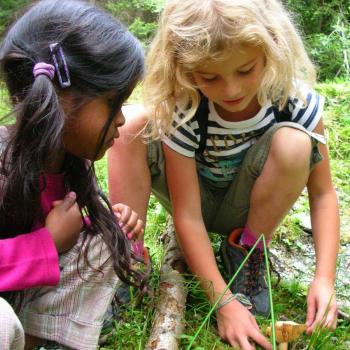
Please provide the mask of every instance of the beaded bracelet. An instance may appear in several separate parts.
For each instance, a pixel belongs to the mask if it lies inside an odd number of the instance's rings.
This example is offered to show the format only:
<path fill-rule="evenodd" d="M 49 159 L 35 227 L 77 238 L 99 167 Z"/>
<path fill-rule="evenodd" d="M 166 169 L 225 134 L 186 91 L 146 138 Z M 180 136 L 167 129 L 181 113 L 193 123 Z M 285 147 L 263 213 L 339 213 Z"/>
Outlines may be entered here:
<path fill-rule="evenodd" d="M 230 295 L 228 298 L 223 301 L 221 301 L 217 304 L 216 309 L 217 310 L 221 309 L 224 306 L 230 302 L 235 299 L 235 295 Z"/>

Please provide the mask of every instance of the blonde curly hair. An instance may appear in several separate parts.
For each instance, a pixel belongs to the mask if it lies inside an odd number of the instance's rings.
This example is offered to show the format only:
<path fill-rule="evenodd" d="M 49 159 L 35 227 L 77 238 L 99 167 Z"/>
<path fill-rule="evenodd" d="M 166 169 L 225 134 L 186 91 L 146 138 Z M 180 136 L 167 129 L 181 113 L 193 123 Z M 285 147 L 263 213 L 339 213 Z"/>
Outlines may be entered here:
<path fill-rule="evenodd" d="M 168 132 L 171 126 L 173 112 L 176 104 L 190 106 L 183 121 L 184 123 L 192 118 L 199 104 L 200 95 L 193 81 L 191 72 L 201 65 L 209 60 L 223 60 L 233 48 L 239 46 L 251 46 L 261 48 L 265 56 L 265 67 L 261 84 L 257 95 L 259 103 L 263 105 L 270 99 L 282 109 L 285 105 L 289 96 L 303 98 L 299 82 L 312 86 L 315 82 L 315 69 L 306 52 L 301 37 L 292 20 L 291 16 L 278 0 L 168 0 L 160 18 L 158 29 L 149 51 L 146 62 L 147 72 L 144 84 L 144 96 L 145 104 L 150 112 L 150 119 L 155 127 L 151 128 L 151 136 L 155 139 Z"/>

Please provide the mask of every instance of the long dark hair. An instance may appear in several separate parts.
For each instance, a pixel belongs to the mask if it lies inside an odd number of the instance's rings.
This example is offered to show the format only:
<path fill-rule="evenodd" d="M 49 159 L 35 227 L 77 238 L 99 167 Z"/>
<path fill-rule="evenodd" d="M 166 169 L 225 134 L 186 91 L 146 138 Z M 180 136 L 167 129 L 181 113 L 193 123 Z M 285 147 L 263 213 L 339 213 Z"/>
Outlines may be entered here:
<path fill-rule="evenodd" d="M 49 45 L 56 42 L 63 49 L 72 85 L 64 90 L 80 105 L 93 98 L 114 90 L 117 96 L 108 120 L 100 137 L 100 147 L 117 111 L 143 75 L 143 52 L 139 43 L 118 20 L 96 7 L 77 0 L 44 0 L 37 3 L 26 12 L 9 30 L 0 48 L 0 69 L 13 103 L 16 122 L 9 130 L 9 137 L 5 150 L 1 156 L 1 173 L 7 180 L 0 190 L 0 238 L 11 237 L 30 231 L 34 223 L 41 214 L 40 199 L 40 178 L 49 159 L 62 149 L 62 132 L 67 118 L 60 104 L 61 87 L 56 75 L 52 82 L 45 74 L 33 79 L 33 66 L 39 62 L 53 63 Z M 85 228 L 88 236 L 100 234 L 110 251 L 116 273 L 122 281 L 132 284 L 138 279 L 137 272 L 131 269 L 131 259 L 130 244 L 116 222 L 112 209 L 106 197 L 99 189 L 91 163 L 67 153 L 63 166 L 67 191 L 76 191 L 79 207 L 91 218 L 91 226 Z"/>

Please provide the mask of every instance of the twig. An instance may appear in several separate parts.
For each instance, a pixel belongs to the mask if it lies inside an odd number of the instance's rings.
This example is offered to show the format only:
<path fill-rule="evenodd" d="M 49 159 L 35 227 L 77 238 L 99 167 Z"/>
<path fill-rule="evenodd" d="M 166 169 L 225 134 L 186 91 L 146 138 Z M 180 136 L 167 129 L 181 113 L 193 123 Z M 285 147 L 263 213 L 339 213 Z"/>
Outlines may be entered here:
<path fill-rule="evenodd" d="M 182 322 L 184 314 L 187 292 L 184 279 L 181 274 L 184 270 L 186 266 L 180 250 L 177 244 L 172 220 L 169 218 L 163 237 L 166 248 L 164 260 L 161 270 L 161 277 L 159 299 L 152 328 L 150 337 L 145 348 L 147 350 L 174 350 L 178 349 L 177 339 L 182 334 L 183 328 Z"/>
<path fill-rule="evenodd" d="M 338 317 L 345 320 L 349 321 L 350 319 L 350 315 L 339 309 L 338 312 Z"/>

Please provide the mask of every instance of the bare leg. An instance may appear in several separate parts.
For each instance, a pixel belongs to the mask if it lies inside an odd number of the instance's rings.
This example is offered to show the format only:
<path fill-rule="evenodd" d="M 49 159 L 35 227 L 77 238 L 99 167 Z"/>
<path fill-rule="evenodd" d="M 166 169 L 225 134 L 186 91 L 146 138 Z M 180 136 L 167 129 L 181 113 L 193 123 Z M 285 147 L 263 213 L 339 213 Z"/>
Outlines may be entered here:
<path fill-rule="evenodd" d="M 147 146 L 138 134 L 144 126 L 146 122 L 145 116 L 140 110 L 136 111 L 129 107 L 123 110 L 126 119 L 126 123 L 120 130 L 120 136 L 108 152 L 108 174 L 109 196 L 112 204 L 119 203 L 123 203 L 129 205 L 133 210 L 137 212 L 141 219 L 145 222 L 146 219 L 147 207 L 151 191 L 151 180 L 150 173 L 147 162 Z"/>
<path fill-rule="evenodd" d="M 305 133 L 299 130 L 291 128 L 281 128 L 273 135 L 270 151 L 262 173 L 256 181 L 251 193 L 251 202 L 247 224 L 251 231 L 257 234 L 263 233 L 266 238 L 271 238 L 273 232 L 279 223 L 283 218 L 297 199 L 305 186 L 309 176 L 309 166 L 311 150 L 311 144 L 310 137 Z"/>

